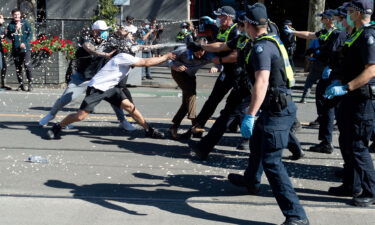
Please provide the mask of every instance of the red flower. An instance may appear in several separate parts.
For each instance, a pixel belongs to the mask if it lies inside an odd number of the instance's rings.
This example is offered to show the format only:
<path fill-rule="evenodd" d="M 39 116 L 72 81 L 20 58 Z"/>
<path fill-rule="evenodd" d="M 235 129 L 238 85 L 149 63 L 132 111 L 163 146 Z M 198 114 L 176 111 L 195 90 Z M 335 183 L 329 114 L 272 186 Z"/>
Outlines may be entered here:
<path fill-rule="evenodd" d="M 71 45 L 72 45 L 72 41 L 68 40 L 66 40 L 67 43 Z"/>
<path fill-rule="evenodd" d="M 9 51 L 5 48 L 3 48 L 3 52 L 6 53 Z"/>
<path fill-rule="evenodd" d="M 54 41 L 55 40 L 59 39 L 59 37 L 57 36 L 53 36 Z"/>

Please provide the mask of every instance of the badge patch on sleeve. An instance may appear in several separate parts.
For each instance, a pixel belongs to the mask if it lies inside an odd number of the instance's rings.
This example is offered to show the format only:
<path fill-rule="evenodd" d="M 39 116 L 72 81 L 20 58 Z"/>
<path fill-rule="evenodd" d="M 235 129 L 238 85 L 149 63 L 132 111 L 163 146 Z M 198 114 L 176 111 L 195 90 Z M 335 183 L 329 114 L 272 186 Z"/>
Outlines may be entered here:
<path fill-rule="evenodd" d="M 368 46 L 372 46 L 375 42 L 375 40 L 373 36 L 369 36 L 371 37 L 368 37 L 367 42 Z"/>
<path fill-rule="evenodd" d="M 264 50 L 262 45 L 258 45 L 255 50 L 257 54 L 259 54 L 263 52 Z"/>

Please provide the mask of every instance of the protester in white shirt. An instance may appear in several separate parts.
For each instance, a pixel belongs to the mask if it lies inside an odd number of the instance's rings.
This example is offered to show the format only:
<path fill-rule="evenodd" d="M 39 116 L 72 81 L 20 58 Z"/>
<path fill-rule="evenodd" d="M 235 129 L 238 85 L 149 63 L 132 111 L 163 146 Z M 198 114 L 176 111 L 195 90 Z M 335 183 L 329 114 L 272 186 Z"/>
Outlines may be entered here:
<path fill-rule="evenodd" d="M 134 17 L 130 16 L 128 16 L 126 17 L 125 26 L 124 25 L 125 29 L 129 31 L 130 33 L 134 35 L 134 33 L 135 35 L 138 29 L 137 27 L 133 25 L 134 19 Z"/>
<path fill-rule="evenodd" d="M 127 111 L 132 116 L 135 121 L 145 129 L 146 137 L 157 138 L 164 138 L 164 134 L 149 126 L 141 114 L 131 101 L 127 98 L 122 89 L 116 86 L 119 82 L 128 75 L 132 67 L 153 66 L 175 58 L 175 54 L 169 53 L 159 57 L 147 58 L 138 58 L 126 53 L 120 53 L 111 59 L 89 82 L 85 98 L 82 103 L 78 112 L 66 116 L 61 122 L 54 125 L 51 130 L 48 131 L 47 138 L 52 139 L 59 139 L 62 128 L 72 123 L 84 120 L 102 100 L 105 100 L 112 104 L 116 105 Z"/>

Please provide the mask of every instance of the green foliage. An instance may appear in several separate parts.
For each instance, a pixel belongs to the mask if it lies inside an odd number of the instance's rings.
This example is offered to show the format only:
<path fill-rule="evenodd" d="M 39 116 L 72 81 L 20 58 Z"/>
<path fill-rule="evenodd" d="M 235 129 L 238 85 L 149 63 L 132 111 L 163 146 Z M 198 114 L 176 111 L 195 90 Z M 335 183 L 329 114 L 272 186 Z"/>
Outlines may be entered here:
<path fill-rule="evenodd" d="M 114 27 L 116 23 L 116 15 L 118 14 L 119 10 L 119 8 L 113 4 L 113 0 L 99 0 L 98 10 L 95 16 L 91 18 L 95 21 L 98 20 L 105 20 L 108 25 L 109 26 Z"/>

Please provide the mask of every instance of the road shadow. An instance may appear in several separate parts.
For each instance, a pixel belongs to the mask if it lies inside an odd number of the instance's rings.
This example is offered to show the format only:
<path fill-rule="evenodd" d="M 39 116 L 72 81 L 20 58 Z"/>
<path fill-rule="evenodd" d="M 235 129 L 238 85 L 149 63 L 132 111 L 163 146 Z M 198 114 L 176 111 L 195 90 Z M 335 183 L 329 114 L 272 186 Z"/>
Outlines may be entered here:
<path fill-rule="evenodd" d="M 173 175 L 165 177 L 142 173 L 135 173 L 134 176 L 144 181 L 156 183 L 157 184 L 118 184 L 102 183 L 83 185 L 79 185 L 58 180 L 49 180 L 44 184 L 49 187 L 63 189 L 71 189 L 74 198 L 81 199 L 108 209 L 115 210 L 133 215 L 142 216 L 147 216 L 147 211 L 142 212 L 123 207 L 112 202 L 119 202 L 137 205 L 151 206 L 170 213 L 198 218 L 211 221 L 235 224 L 269 225 L 272 223 L 240 219 L 217 214 L 193 207 L 191 203 L 195 200 L 192 198 L 201 197 L 234 196 L 222 188 L 228 187 L 228 183 L 222 180 L 223 177 L 217 176 L 187 175 Z M 188 190 L 176 190 L 177 187 L 188 188 Z M 153 190 L 144 190 L 147 188 L 153 188 Z M 214 201 L 210 200 L 206 203 L 211 203 Z M 199 203 L 204 203 L 204 201 L 199 201 Z"/>

